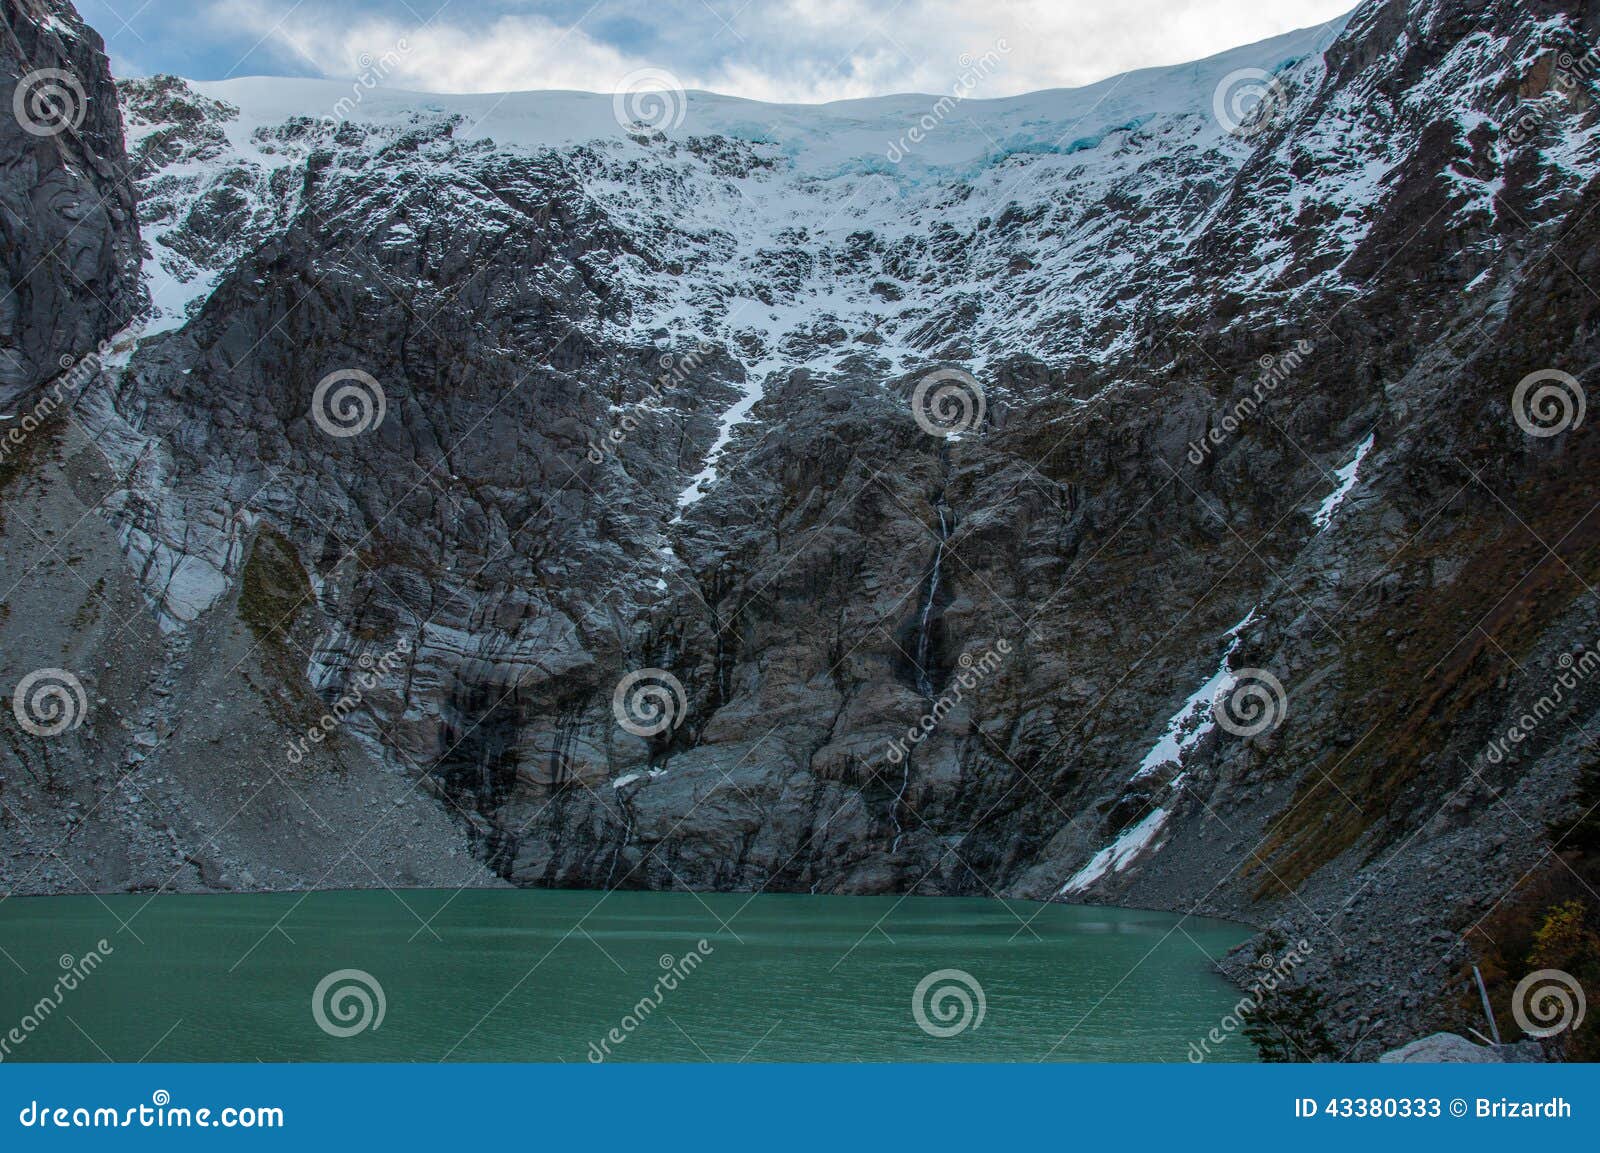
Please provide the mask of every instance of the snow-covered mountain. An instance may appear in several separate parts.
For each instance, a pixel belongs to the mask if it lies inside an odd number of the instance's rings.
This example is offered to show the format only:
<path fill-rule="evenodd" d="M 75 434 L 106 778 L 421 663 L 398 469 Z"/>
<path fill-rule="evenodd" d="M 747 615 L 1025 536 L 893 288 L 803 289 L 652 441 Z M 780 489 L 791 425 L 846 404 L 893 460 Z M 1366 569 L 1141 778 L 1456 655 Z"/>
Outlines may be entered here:
<path fill-rule="evenodd" d="M 1585 686 L 1510 759 L 1482 752 L 1599 633 L 1589 509 L 1596 453 L 1580 420 L 1547 437 L 1512 416 L 1537 371 L 1593 380 L 1600 117 L 1594 103 L 1600 12 L 1591 1 L 1370 0 L 1345 20 L 1187 65 L 1000 101 L 915 95 L 801 108 L 681 92 L 634 102 L 580 92 L 442 96 L 312 81 L 126 80 L 118 91 L 138 206 L 147 310 L 129 323 L 27 496 L 98 526 L 79 563 L 12 575 L 38 598 L 0 623 L 8 662 L 75 662 L 105 700 L 82 742 L 50 754 L 74 789 L 137 788 L 169 816 L 153 842 L 124 805 L 86 822 L 74 868 L 115 884 L 286 886 L 388 880 L 513 884 L 1055 895 L 1233 914 L 1315 945 L 1300 977 L 1321 994 L 1342 1055 L 1361 1055 L 1447 1017 L 1475 929 L 1553 857 L 1581 799 L 1598 691 Z M 49 794 L 23 784 L 9 800 L 51 830 Z M 666 720 L 629 695 L 646 673 Z M 61 621 L 44 588 L 82 599 Z M 318 815 L 285 839 L 297 799 Z M 25 888 L 69 885 L 47 866 Z"/>
<path fill-rule="evenodd" d="M 1212 105 L 1227 78 L 1278 75 L 1283 85 L 1313 85 L 1342 21 L 1187 66 L 1129 74 L 1086 88 L 997 100 L 914 95 L 813 106 L 777 106 L 703 93 L 662 93 L 631 137 L 622 126 L 632 112 L 609 95 L 547 92 L 452 97 L 358 88 L 334 82 L 251 79 L 191 86 L 212 110 L 224 146 L 162 170 L 194 185 L 185 206 L 223 184 L 236 190 L 247 173 L 258 205 L 279 220 L 285 204 L 271 192 L 272 174 L 291 169 L 339 134 L 338 164 L 350 167 L 393 156 L 395 141 L 415 141 L 406 177 L 451 188 L 453 203 L 396 203 L 394 228 L 449 227 L 452 209 L 472 213 L 479 168 L 509 155 L 561 156 L 583 193 L 638 245 L 603 270 L 625 290 L 632 330 L 687 340 L 712 338 L 754 349 L 770 365 L 836 366 L 845 351 L 816 344 L 813 331 L 824 325 L 879 336 L 879 350 L 898 368 L 916 368 L 943 339 L 964 338 L 978 364 L 1041 345 L 1054 356 L 1105 355 L 1075 325 L 1167 241 L 1202 226 L 1207 189 L 1240 167 L 1251 146 L 1229 132 Z M 1029 231 L 1033 253 L 1007 237 L 1020 223 L 993 219 L 1012 202 L 1046 209 Z M 136 140 L 165 129 L 160 104 L 146 120 L 135 96 L 129 136 Z M 183 255 L 158 248 L 153 267 L 186 271 Z M 196 276 L 189 293 L 173 293 L 167 311 L 204 295 L 206 281 Z M 284 125 L 320 123 L 285 140 Z M 1159 227 L 1134 227 L 1156 212 Z"/>

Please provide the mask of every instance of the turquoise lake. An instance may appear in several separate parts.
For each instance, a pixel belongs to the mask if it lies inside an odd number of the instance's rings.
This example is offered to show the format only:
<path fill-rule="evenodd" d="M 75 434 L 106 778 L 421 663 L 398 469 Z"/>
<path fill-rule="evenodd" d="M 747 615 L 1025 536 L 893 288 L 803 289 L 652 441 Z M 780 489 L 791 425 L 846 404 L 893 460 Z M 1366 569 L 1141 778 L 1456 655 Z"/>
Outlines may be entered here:
<path fill-rule="evenodd" d="M 1241 995 L 1215 972 L 1213 961 L 1250 936 L 1243 925 L 1160 913 L 980 899 L 554 891 L 379 891 L 294 894 L 13 898 L 0 903 L 0 1031 L 6 1060 L 227 1061 L 1187 1061 L 1189 1046 L 1218 1024 Z M 1215 1049 L 1212 1060 L 1255 1060 L 1249 1041 L 1235 1035 Z"/>

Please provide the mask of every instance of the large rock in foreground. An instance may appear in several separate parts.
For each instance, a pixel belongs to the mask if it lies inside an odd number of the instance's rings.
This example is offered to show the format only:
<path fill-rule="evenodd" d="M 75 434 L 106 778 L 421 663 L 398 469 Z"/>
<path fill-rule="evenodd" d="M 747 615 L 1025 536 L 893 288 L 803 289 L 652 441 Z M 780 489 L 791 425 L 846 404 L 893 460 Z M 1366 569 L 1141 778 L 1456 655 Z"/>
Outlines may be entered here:
<path fill-rule="evenodd" d="M 1380 1063 L 1516 1063 L 1542 1060 L 1537 1043 L 1527 1042 L 1496 1047 L 1477 1044 L 1453 1033 L 1441 1032 L 1421 1038 L 1395 1050 L 1385 1053 L 1378 1058 Z"/>

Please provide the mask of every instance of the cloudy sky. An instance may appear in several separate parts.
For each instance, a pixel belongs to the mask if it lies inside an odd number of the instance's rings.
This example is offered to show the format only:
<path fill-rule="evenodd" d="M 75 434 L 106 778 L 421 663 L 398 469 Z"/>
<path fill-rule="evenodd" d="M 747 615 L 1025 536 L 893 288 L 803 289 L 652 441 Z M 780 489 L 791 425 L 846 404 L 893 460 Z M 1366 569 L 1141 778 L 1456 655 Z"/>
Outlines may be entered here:
<path fill-rule="evenodd" d="M 972 95 L 986 97 L 1088 83 L 1133 68 L 1182 62 L 1332 19 L 1354 6 L 1355 0 L 452 0 L 450 0 L 76 0 L 81 13 L 106 36 L 116 71 L 123 76 L 171 71 L 197 80 L 249 75 L 357 77 L 372 59 L 389 59 L 384 84 L 443 93 L 553 88 L 611 91 L 628 75 L 644 68 L 664 69 L 685 86 L 767 100 L 807 102 L 907 92 L 947 92 L 966 63 L 993 51 L 1000 62 Z"/>

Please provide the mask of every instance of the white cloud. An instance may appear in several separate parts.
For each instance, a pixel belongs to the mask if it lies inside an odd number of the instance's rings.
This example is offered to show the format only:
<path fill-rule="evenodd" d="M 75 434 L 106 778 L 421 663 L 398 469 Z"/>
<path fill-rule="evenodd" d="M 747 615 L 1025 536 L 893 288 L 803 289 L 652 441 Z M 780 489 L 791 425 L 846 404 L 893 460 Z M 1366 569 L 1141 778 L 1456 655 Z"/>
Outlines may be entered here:
<path fill-rule="evenodd" d="M 418 22 L 402 23 L 386 19 L 342 19 L 297 10 L 285 18 L 263 0 L 223 0 L 212 8 L 215 17 L 241 24 L 290 52 L 329 77 L 357 76 L 364 71 L 364 59 L 390 59 L 399 61 L 384 77 L 385 84 L 401 88 L 441 92 L 486 92 L 531 89 L 609 90 L 618 78 L 645 64 L 591 38 L 581 29 L 564 28 L 537 16 L 503 17 L 483 26 L 467 26 L 439 20 L 420 28 Z"/>
<path fill-rule="evenodd" d="M 403 39 L 408 46 L 385 84 L 442 93 L 558 88 L 611 91 L 626 74 L 647 67 L 667 70 L 687 86 L 772 101 L 809 102 L 908 92 L 947 91 L 962 71 L 962 56 L 980 57 L 1004 42 L 1003 63 L 971 93 L 978 97 L 1002 96 L 1052 87 L 1077 86 L 1131 69 L 1179 63 L 1335 18 L 1354 0 L 1031 0 L 974 4 L 969 0 L 909 0 L 895 8 L 867 0 L 779 0 L 750 4 L 725 27 L 700 0 L 662 0 L 632 18 L 648 23 L 656 37 L 648 57 L 604 41 L 594 28 L 606 26 L 598 17 L 573 28 L 536 13 L 477 20 L 448 6 L 430 23 L 353 15 L 350 7 L 320 10 L 285 0 L 216 0 L 211 16 L 248 30 L 328 76 L 354 76 L 364 53 L 380 58 Z"/>

